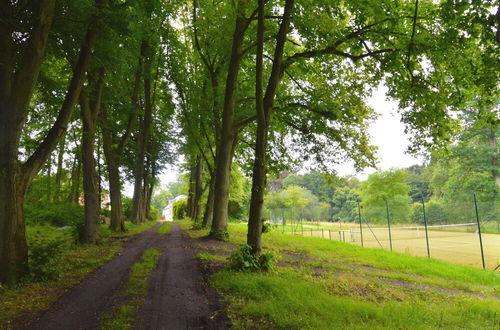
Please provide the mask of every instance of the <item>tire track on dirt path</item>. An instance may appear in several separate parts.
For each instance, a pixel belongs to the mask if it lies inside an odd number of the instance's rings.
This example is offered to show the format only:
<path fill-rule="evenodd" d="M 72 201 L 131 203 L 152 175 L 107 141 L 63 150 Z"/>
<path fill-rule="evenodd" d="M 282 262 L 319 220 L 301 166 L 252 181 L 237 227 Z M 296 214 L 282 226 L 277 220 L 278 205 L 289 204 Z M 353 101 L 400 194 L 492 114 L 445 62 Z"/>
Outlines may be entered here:
<path fill-rule="evenodd" d="M 195 257 L 196 249 L 194 245 L 195 240 L 188 237 L 180 228 L 178 223 L 174 223 L 171 231 L 165 241 L 166 247 L 159 259 L 157 268 L 151 276 L 148 297 L 136 320 L 136 329 L 229 329 L 228 321 L 219 310 L 218 297 L 212 289 L 205 286 L 198 262 Z"/>
<path fill-rule="evenodd" d="M 71 289 L 66 293 L 35 321 L 26 329 L 41 330 L 67 330 L 94 329 L 98 328 L 100 321 L 100 315 L 111 307 L 115 296 L 123 285 L 128 277 L 130 267 L 136 263 L 145 250 L 151 247 L 160 245 L 164 237 L 156 233 L 160 225 L 158 224 L 144 232 L 136 235 L 130 241 L 126 242 L 123 250 L 120 255 L 114 258 L 98 269 L 93 272 L 78 285 Z"/>

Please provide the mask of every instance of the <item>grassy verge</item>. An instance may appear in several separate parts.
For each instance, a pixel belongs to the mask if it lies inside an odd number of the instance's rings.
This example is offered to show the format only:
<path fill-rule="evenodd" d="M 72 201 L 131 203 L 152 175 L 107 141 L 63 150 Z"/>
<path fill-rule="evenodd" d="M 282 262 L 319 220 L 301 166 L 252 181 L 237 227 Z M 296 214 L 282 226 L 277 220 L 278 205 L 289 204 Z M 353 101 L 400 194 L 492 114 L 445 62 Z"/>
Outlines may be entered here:
<path fill-rule="evenodd" d="M 162 226 L 158 229 L 157 233 L 161 235 L 164 235 L 171 231 L 172 226 L 172 222 L 166 222 L 161 225 Z"/>
<path fill-rule="evenodd" d="M 275 231 L 264 235 L 264 246 L 278 251 L 281 256 L 281 267 L 270 273 L 235 272 L 227 269 L 216 272 L 212 278 L 213 284 L 229 303 L 228 313 L 236 329 L 257 328 L 296 329 L 365 328 L 375 329 L 382 328 L 420 329 L 427 328 L 467 328 L 498 329 L 500 322 L 500 274 L 468 267 L 454 265 L 436 260 L 414 257 L 377 249 L 363 248 L 336 241 L 330 241 L 319 238 L 288 235 Z M 236 245 L 246 241 L 246 225 L 229 223 L 229 241 Z M 211 256 L 208 251 L 197 256 L 204 261 L 224 261 L 220 256 Z M 188 230 L 192 237 L 201 237 L 207 234 L 206 230 Z M 181 223 L 181 227 L 187 231 L 190 224 Z"/>
<path fill-rule="evenodd" d="M 147 249 L 141 257 L 142 261 L 133 265 L 130 272 L 130 276 L 126 285 L 120 294 L 123 299 L 123 303 L 116 307 L 110 314 L 106 314 L 102 316 L 101 329 L 130 329 L 133 325 L 137 312 L 142 304 L 143 304 L 147 295 L 149 277 L 151 273 L 155 268 L 161 252 L 155 249 Z"/>
<path fill-rule="evenodd" d="M 334 328 L 351 329 L 420 329 L 429 328 L 496 329 L 500 321 L 500 306 L 496 300 L 464 296 L 454 296 L 443 293 L 412 290 L 402 287 L 392 287 L 376 281 L 362 281 L 344 276 L 319 278 L 310 276 L 292 268 L 280 268 L 271 274 L 236 272 L 226 270 L 216 273 L 213 280 L 215 286 L 227 299 L 230 307 L 228 312 L 235 329 L 259 328 L 288 329 L 330 329 Z"/>
<path fill-rule="evenodd" d="M 122 248 L 124 242 L 132 236 L 141 232 L 156 224 L 156 220 L 136 225 L 127 223 L 127 233 L 112 233 L 108 227 L 100 226 L 100 239 L 98 245 L 74 245 L 71 235 L 67 230 L 58 230 L 51 226 L 27 226 L 27 235 L 29 246 L 41 237 L 48 241 L 57 241 L 64 245 L 62 249 L 60 258 L 50 265 L 59 273 L 55 278 L 41 282 L 25 282 L 16 287 L 0 287 L 0 329 L 9 328 L 12 321 L 18 318 L 22 318 L 21 322 L 32 317 L 35 313 L 47 309 L 51 303 L 57 300 L 64 292 L 78 283 L 89 273 L 114 257 Z"/>

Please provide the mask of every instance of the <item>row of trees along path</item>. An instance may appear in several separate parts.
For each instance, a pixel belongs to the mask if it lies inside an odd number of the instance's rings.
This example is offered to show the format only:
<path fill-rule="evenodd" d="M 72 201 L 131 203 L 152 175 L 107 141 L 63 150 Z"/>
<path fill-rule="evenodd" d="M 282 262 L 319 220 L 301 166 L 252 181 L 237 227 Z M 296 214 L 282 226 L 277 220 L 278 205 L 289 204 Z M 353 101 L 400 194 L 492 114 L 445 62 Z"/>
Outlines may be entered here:
<path fill-rule="evenodd" d="M 0 282 L 14 283 L 29 272 L 27 243 L 25 234 L 24 199 L 30 185 L 42 169 L 51 169 L 52 153 L 58 153 L 58 170 L 64 160 L 73 159 L 71 174 L 72 189 L 71 202 L 79 201 L 79 178 L 83 177 L 85 220 L 81 240 L 91 244 L 96 242 L 102 178 L 107 178 L 111 202 L 111 227 L 115 232 L 124 230 L 121 190 L 123 179 L 134 182 L 134 197 L 130 219 L 137 224 L 149 217 L 151 197 L 159 171 L 181 154 L 190 173 L 188 215 L 200 225 L 210 227 L 212 238 L 223 238 L 227 235 L 228 201 L 233 160 L 252 177 L 248 241 L 257 255 L 261 249 L 262 206 L 267 177 L 293 164 L 307 160 L 320 169 L 331 169 L 334 164 L 350 160 L 359 168 L 375 164 L 375 148 L 368 143 L 367 126 L 376 113 L 365 103 L 372 91 L 382 84 L 386 86 L 388 96 L 397 101 L 408 132 L 412 133 L 412 149 L 440 148 L 448 143 L 459 125 L 452 112 L 464 113 L 473 108 L 479 113 L 474 120 L 485 126 L 498 125 L 498 17 L 493 0 L 470 4 L 455 5 L 450 2 L 390 1 L 341 2 L 288 0 L 187 1 L 40 0 L 36 1 L 3 1 L 0 9 Z M 100 146 L 104 151 L 106 173 L 101 173 Z M 204 195 L 207 201 L 203 210 L 200 204 Z"/>

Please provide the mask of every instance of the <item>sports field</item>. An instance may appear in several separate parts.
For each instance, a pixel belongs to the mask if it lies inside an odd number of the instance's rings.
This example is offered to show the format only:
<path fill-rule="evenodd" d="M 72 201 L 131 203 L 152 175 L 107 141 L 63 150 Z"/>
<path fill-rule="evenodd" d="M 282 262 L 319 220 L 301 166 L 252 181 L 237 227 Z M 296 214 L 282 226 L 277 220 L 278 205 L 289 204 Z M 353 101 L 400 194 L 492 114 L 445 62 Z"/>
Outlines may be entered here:
<path fill-rule="evenodd" d="M 482 263 L 479 236 L 476 231 L 474 225 L 461 225 L 457 226 L 429 228 L 428 232 L 430 257 L 462 265 L 477 267 L 482 267 Z M 422 227 L 414 228 L 394 227 L 391 229 L 392 245 L 393 251 L 416 256 L 427 257 L 427 252 L 425 231 Z M 327 239 L 344 241 L 351 244 L 361 245 L 361 237 L 359 225 L 349 224 L 344 224 L 342 229 L 329 227 L 323 224 L 319 226 L 311 225 L 295 226 L 294 233 L 306 236 L 322 237 Z M 486 268 L 493 269 L 500 264 L 500 234 L 483 234 L 482 237 Z M 363 226 L 363 243 L 365 247 L 390 249 L 389 228 L 376 228 Z M 291 233 L 287 227 L 286 232 Z"/>

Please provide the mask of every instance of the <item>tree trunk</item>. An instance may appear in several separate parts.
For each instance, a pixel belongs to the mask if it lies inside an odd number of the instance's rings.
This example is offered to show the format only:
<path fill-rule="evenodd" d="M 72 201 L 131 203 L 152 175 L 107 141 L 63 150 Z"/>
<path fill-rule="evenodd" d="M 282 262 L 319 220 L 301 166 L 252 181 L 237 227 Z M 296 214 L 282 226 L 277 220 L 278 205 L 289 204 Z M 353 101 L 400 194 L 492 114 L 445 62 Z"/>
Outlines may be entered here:
<path fill-rule="evenodd" d="M 65 149 L 65 134 L 64 134 L 59 144 L 57 163 L 57 170 L 55 180 L 55 195 L 54 195 L 56 200 L 60 201 L 60 194 L 62 182 L 63 166 L 63 160 Z"/>
<path fill-rule="evenodd" d="M 210 177 L 209 190 L 205 207 L 204 215 L 202 224 L 204 228 L 211 226 L 213 217 L 213 213 L 214 199 L 215 195 L 214 190 L 215 174 L 211 172 Z"/>
<path fill-rule="evenodd" d="M 121 232 L 125 231 L 125 227 L 121 195 L 121 185 L 119 168 L 121 161 L 121 156 L 129 138 L 137 115 L 138 103 L 138 97 L 140 85 L 142 69 L 142 59 L 144 55 L 145 48 L 144 43 L 141 46 L 141 52 L 135 75 L 131 98 L 131 105 L 134 110 L 130 114 L 127 122 L 127 126 L 116 148 L 113 148 L 113 133 L 109 127 L 109 119 L 105 106 L 101 111 L 101 132 L 103 140 L 103 148 L 107 164 L 110 193 L 111 212 L 110 227 L 113 232 Z"/>
<path fill-rule="evenodd" d="M 28 274 L 28 248 L 25 233 L 24 212 L 23 207 L 26 188 L 26 182 L 19 173 L 19 168 L 7 166 L 0 160 L 3 171 L 0 171 L 0 202 L 0 229 L 1 237 L 0 246 L 1 250 L 0 261 L 0 282 L 9 284 L 14 283 L 21 277 Z M 3 161 L 4 158 L 0 157 Z"/>
<path fill-rule="evenodd" d="M 213 219 L 211 229 L 210 236 L 217 239 L 223 239 L 227 234 L 228 202 L 230 179 L 230 172 L 235 141 L 237 133 L 234 123 L 235 107 L 236 101 L 235 97 L 242 54 L 242 47 L 244 39 L 244 35 L 247 25 L 247 21 L 244 16 L 245 6 L 246 2 L 240 1 L 238 5 L 238 11 L 233 36 L 232 47 L 226 82 L 220 139 L 217 144 L 215 174 L 215 183 L 214 190 L 215 194 Z"/>
<path fill-rule="evenodd" d="M 147 197 L 146 209 L 146 213 L 147 219 L 152 220 L 156 220 L 158 219 L 153 219 L 151 213 L 151 205 L 152 197 L 154 189 L 154 180 L 156 180 L 152 177 L 149 185 Z"/>
<path fill-rule="evenodd" d="M 24 50 L 20 55 L 14 51 L 15 45 L 14 23 L 18 22 L 16 15 L 18 8 L 16 8 L 17 2 L 5 1 L 0 2 L 0 10 L 3 14 L 0 23 L 0 174 L 0 283 L 13 283 L 28 273 L 28 259 L 23 206 L 26 189 L 35 172 L 39 171 L 48 156 L 44 154 L 38 158 L 39 162 L 34 166 L 29 162 L 20 166 L 18 158 L 20 135 L 29 111 L 28 107 L 38 76 L 43 60 L 49 32 L 53 19 L 55 0 L 42 0 L 25 5 L 25 9 L 32 9 L 31 25 Z"/>
<path fill-rule="evenodd" d="M 492 167 L 492 176 L 495 182 L 498 191 L 499 189 L 500 191 L 500 172 L 498 168 L 498 150 L 496 140 L 495 127 L 491 128 L 488 137 L 489 144 L 492 149 L 491 163 Z"/>
<path fill-rule="evenodd" d="M 252 248 L 253 254 L 260 254 L 262 247 L 262 221 L 264 194 L 267 172 L 267 147 L 270 116 L 277 88 L 282 77 L 282 70 L 281 66 L 284 48 L 293 8 L 293 0 L 286 0 L 283 16 L 278 33 L 276 37 L 276 46 L 273 59 L 273 64 L 264 98 L 262 92 L 262 81 L 263 65 L 262 65 L 264 33 L 264 0 L 259 0 L 257 47 L 256 86 L 257 135 L 256 140 L 256 147 L 252 181 L 252 192 L 251 197 L 247 238 L 247 242 Z"/>
<path fill-rule="evenodd" d="M 195 223 L 199 222 L 200 206 L 200 200 L 202 196 L 203 191 L 202 184 L 202 160 L 200 156 L 197 156 L 196 160 L 195 173 L 194 181 L 195 183 L 195 187 L 193 205 L 192 218 Z"/>
<path fill-rule="evenodd" d="M 193 220 L 194 201 L 195 199 L 195 188 L 196 190 L 195 183 L 195 177 L 196 165 L 192 165 L 190 168 L 189 184 L 188 197 L 187 202 L 186 213 L 187 217 Z"/>
<path fill-rule="evenodd" d="M 87 120 L 83 119 L 84 115 L 82 115 L 83 128 L 82 141 L 82 153 L 83 175 L 84 207 L 85 214 L 84 231 L 82 239 L 84 243 L 94 244 L 97 238 L 98 208 L 99 201 L 98 199 L 97 182 L 97 177 L 95 169 L 95 163 L 93 151 L 93 147 L 95 135 L 95 125 Z M 87 111 L 82 104 L 82 113 Z"/>
<path fill-rule="evenodd" d="M 47 161 L 46 167 L 47 169 L 47 202 L 52 202 L 52 196 L 53 198 L 52 191 L 51 178 L 52 172 L 51 174 L 52 161 L 52 157 L 50 156 Z"/>
<path fill-rule="evenodd" d="M 144 114 L 141 127 L 137 149 L 137 161 L 134 175 L 135 177 L 134 192 L 132 212 L 132 222 L 136 223 L 140 223 L 145 220 L 143 188 L 143 181 L 145 169 L 145 165 L 144 165 L 146 153 L 149 134 L 149 129 L 151 124 L 152 118 L 151 89 L 151 57 L 149 45 L 142 43 L 146 50 L 145 52 L 148 56 L 145 67 L 144 74 Z"/>
<path fill-rule="evenodd" d="M 148 192 L 149 194 L 150 176 L 149 172 L 150 168 L 150 159 L 149 155 L 146 158 L 147 162 L 146 163 L 143 180 L 143 187 L 142 185 L 143 190 L 142 193 L 143 197 L 142 201 L 142 205 L 141 205 L 144 216 L 143 222 L 147 220 L 148 218 L 148 203 L 149 199 Z"/>
<path fill-rule="evenodd" d="M 268 124 L 268 117 L 264 111 L 263 96 L 263 60 L 264 38 L 264 20 L 265 4 L 264 0 L 258 0 L 257 46 L 256 59 L 256 100 L 257 128 L 255 158 L 253 169 L 251 197 L 247 237 L 247 242 L 252 248 L 254 254 L 260 254 L 261 250 L 262 222 L 262 214 L 264 198 L 264 191 L 266 184 L 266 155 Z"/>
<path fill-rule="evenodd" d="M 76 147 L 74 158 L 71 174 L 71 187 L 70 192 L 67 199 L 68 202 L 78 204 L 79 200 L 79 187 L 81 168 L 81 160 L 80 162 L 81 157 L 80 153 L 81 153 L 80 149 Z"/>
<path fill-rule="evenodd" d="M 83 237 L 83 242 L 91 244 L 95 244 L 97 237 L 97 228 L 99 217 L 100 203 L 97 179 L 97 175 L 94 156 L 94 150 L 96 134 L 97 119 L 99 114 L 102 96 L 103 80 L 104 71 L 101 69 L 99 73 L 98 82 L 88 84 L 92 87 L 92 101 L 86 91 L 82 91 L 80 95 L 80 102 L 83 132 L 82 137 L 82 153 L 83 175 L 85 222 Z"/>

